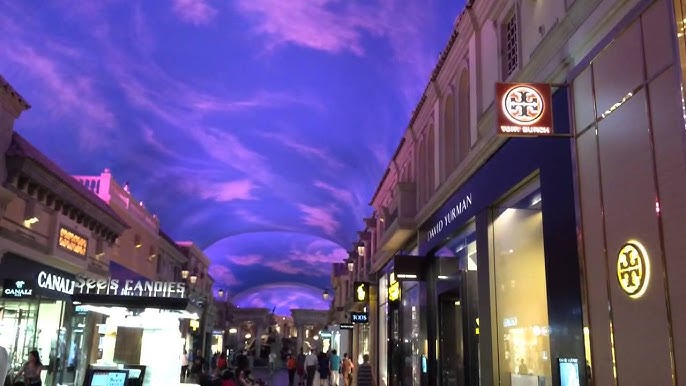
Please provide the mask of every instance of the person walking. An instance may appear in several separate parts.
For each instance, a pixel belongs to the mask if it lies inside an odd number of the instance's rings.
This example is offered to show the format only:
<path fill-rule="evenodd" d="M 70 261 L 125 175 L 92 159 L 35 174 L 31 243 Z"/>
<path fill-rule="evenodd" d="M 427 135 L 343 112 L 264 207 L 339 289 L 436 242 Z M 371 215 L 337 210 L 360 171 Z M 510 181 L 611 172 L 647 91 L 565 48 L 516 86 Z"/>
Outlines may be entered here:
<path fill-rule="evenodd" d="M 356 380 L 357 380 L 356 386 L 371 386 L 376 385 L 373 372 L 370 364 L 369 363 L 370 358 L 368 354 L 363 354 L 363 363 L 358 367 Z"/>
<path fill-rule="evenodd" d="M 323 352 L 319 354 L 318 360 L 319 362 L 319 366 L 320 386 L 328 386 L 331 371 L 330 362 L 328 355 Z"/>
<path fill-rule="evenodd" d="M 296 359 L 290 354 L 288 354 L 286 365 L 288 372 L 289 386 L 293 386 L 294 382 L 294 377 L 296 372 L 297 364 Z"/>
<path fill-rule="evenodd" d="M 187 350 L 184 348 L 180 358 L 181 364 L 181 368 L 180 379 L 182 383 L 185 382 L 188 370 L 189 363 L 188 354 Z"/>
<path fill-rule="evenodd" d="M 345 353 L 343 358 L 342 365 L 342 369 L 341 373 L 343 377 L 344 386 L 351 386 L 353 374 L 354 366 L 351 359 L 348 357 L 348 353 Z"/>
<path fill-rule="evenodd" d="M 305 359 L 305 367 L 307 379 L 307 386 L 313 386 L 314 378 L 316 371 L 318 363 L 319 362 L 316 353 L 314 349 L 312 349 Z"/>
<path fill-rule="evenodd" d="M 339 386 L 339 374 L 341 370 L 341 360 L 339 355 L 337 355 L 337 350 L 333 349 L 331 352 L 330 358 L 331 370 L 331 386 Z"/>
<path fill-rule="evenodd" d="M 297 356 L 296 359 L 296 371 L 298 375 L 298 386 L 304 386 L 305 382 L 305 364 L 306 356 L 303 351 L 302 348 L 300 352 Z"/>

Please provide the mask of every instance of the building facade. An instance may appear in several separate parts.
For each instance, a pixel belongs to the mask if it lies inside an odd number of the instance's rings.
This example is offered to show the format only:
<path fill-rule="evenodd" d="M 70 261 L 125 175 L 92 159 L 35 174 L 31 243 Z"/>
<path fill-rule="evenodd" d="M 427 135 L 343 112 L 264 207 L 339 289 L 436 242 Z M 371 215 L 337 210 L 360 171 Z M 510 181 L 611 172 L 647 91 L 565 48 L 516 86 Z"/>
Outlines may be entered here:
<path fill-rule="evenodd" d="M 405 133 L 373 197 L 374 220 L 365 222 L 370 252 L 371 282 L 378 295 L 368 300 L 373 339 L 370 349 L 381 385 L 542 384 L 551 385 L 582 384 L 609 385 L 677 384 L 686 374 L 685 310 L 676 297 L 685 290 L 678 278 L 686 268 L 680 257 L 686 187 L 683 102 L 684 8 L 680 1 L 565 1 L 553 2 L 468 0 Z M 496 135 L 495 122 L 502 100 L 496 100 L 496 82 L 551 83 L 554 137 L 511 138 Z"/>

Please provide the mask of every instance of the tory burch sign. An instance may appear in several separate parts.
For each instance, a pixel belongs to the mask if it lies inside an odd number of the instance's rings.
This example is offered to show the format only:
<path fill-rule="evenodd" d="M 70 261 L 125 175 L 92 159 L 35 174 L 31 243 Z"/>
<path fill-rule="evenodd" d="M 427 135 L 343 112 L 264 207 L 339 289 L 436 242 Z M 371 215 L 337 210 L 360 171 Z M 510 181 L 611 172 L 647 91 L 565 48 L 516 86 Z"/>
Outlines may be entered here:
<path fill-rule="evenodd" d="M 546 136 L 554 134 L 553 129 L 551 93 L 551 85 L 538 83 L 496 83 L 497 130 L 499 135 L 510 136 Z"/>
<path fill-rule="evenodd" d="M 617 275 L 620 287 L 631 298 L 636 299 L 641 297 L 647 289 L 650 277 L 650 262 L 648 254 L 644 246 L 639 242 L 635 240 L 630 240 L 620 248 L 617 261 Z"/>

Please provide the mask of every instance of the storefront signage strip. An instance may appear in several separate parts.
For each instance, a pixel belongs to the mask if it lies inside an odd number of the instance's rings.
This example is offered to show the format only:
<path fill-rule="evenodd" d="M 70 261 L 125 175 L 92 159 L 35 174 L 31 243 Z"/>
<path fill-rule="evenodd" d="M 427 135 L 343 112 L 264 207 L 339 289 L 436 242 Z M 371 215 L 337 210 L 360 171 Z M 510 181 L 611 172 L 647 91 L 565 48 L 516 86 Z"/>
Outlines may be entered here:
<path fill-rule="evenodd" d="M 470 193 L 466 195 L 453 206 L 446 211 L 442 216 L 426 233 L 426 241 L 429 242 L 437 236 L 441 234 L 445 227 L 455 221 L 472 206 L 472 194 Z"/>
<path fill-rule="evenodd" d="M 37 275 L 37 285 L 41 288 L 59 292 L 70 295 L 74 293 L 75 280 L 68 278 L 55 274 L 42 271 Z"/>
<path fill-rule="evenodd" d="M 169 282 L 142 280 L 122 280 L 118 279 L 98 280 L 78 276 L 75 288 L 75 293 L 89 295 L 120 296 L 153 297 L 162 298 L 186 298 L 186 284 L 183 282 Z"/>

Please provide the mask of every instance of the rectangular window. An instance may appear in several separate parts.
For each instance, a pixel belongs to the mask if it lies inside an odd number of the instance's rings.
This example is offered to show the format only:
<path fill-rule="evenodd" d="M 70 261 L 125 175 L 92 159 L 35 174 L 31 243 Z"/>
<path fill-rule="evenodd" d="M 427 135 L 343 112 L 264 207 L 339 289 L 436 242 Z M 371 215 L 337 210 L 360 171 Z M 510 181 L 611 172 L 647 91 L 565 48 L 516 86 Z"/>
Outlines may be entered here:
<path fill-rule="evenodd" d="M 86 238 L 81 236 L 70 230 L 62 227 L 60 229 L 59 239 L 58 243 L 60 247 L 68 251 L 76 254 L 81 256 L 85 256 L 87 252 L 87 246 L 88 242 Z"/>
<path fill-rule="evenodd" d="M 551 385 L 550 330 L 548 319 L 547 293 L 541 205 L 540 181 L 536 179 L 518 191 L 503 203 L 494 209 L 493 236 L 493 258 L 495 285 L 497 341 L 499 361 L 500 384 L 520 384 Z"/>
<path fill-rule="evenodd" d="M 519 62 L 519 52 L 518 25 L 517 14 L 514 9 L 511 16 L 507 18 L 503 26 L 502 32 L 503 38 L 503 46 L 504 78 L 508 77 L 518 68 Z"/>

